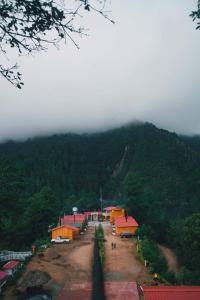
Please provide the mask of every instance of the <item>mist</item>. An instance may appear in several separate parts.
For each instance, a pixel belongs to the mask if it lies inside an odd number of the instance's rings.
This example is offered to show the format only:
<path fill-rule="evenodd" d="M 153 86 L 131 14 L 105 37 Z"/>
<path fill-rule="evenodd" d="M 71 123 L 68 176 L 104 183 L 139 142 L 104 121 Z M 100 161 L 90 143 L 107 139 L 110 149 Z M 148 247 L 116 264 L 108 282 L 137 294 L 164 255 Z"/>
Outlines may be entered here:
<path fill-rule="evenodd" d="M 18 90 L 10 85 L 6 80 L 0 77 L 0 107 L 1 111 L 0 126 L 0 141 L 11 139 L 17 140 L 35 136 L 69 132 L 79 133 L 100 131 L 116 127 L 136 120 L 152 122 L 159 127 L 183 134 L 200 134 L 200 120 L 199 116 L 200 104 L 199 98 L 200 92 L 199 80 L 200 76 L 200 62 L 199 58 L 200 44 L 200 31 L 195 30 L 195 24 L 188 15 L 197 8 L 197 1 L 185 0 L 170 0 L 166 1 L 154 0 L 149 1 L 143 0 L 115 0 L 108 4 L 109 16 L 116 21 L 114 25 L 98 14 L 85 12 L 80 21 L 88 31 L 88 36 L 83 38 L 75 37 L 80 49 L 76 48 L 70 40 L 65 44 L 60 45 L 60 50 L 50 46 L 47 52 L 36 53 L 34 57 L 25 56 L 18 58 L 11 56 L 9 63 L 18 61 L 25 85 L 22 90 Z"/>

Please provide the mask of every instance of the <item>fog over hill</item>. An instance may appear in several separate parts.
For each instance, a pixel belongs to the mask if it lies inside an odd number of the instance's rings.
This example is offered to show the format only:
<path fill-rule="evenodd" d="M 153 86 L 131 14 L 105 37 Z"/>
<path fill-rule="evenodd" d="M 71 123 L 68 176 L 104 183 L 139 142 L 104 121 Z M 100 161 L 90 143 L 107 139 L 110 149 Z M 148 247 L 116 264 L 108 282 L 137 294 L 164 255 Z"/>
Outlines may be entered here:
<path fill-rule="evenodd" d="M 199 116 L 200 106 L 199 96 L 200 92 L 199 80 L 200 76 L 200 62 L 199 58 L 200 44 L 200 32 L 194 29 L 196 25 L 188 15 L 197 8 L 197 0 L 172 0 L 164 1 L 152 0 L 126 1 L 116 0 L 111 2 L 106 1 L 110 17 L 115 20 L 115 25 L 108 22 L 103 18 L 93 13 L 83 12 L 84 17 L 76 20 L 88 30 L 89 36 L 81 39 L 76 38 L 81 50 L 77 50 L 68 40 L 66 45 L 61 45 L 60 50 L 50 47 L 49 51 L 38 54 L 33 57 L 24 57 L 17 58 L 7 53 L 10 59 L 9 63 L 19 61 L 25 85 L 21 91 L 17 90 L 2 78 L 0 83 L 1 87 L 0 106 L 1 115 L 0 122 L 0 140 L 25 138 L 40 135 L 69 132 L 91 132 L 117 127 L 133 120 L 141 120 L 151 122 L 162 128 L 186 134 L 200 133 L 200 120 Z"/>

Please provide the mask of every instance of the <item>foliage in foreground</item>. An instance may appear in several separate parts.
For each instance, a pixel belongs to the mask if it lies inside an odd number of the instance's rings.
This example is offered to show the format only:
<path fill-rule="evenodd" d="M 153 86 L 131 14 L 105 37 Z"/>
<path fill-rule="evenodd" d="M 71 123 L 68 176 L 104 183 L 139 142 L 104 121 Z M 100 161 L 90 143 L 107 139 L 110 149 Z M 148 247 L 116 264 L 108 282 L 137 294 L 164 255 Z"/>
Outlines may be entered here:
<path fill-rule="evenodd" d="M 107 19 L 108 18 L 103 9 L 106 4 L 99 1 L 80 0 L 67 2 L 67 8 L 65 5 L 65 1 L 59 0 L 46 1 L 40 0 L 4 0 L 0 2 L 0 52 L 7 56 L 13 48 L 19 55 L 32 54 L 39 51 L 46 50 L 52 44 L 58 48 L 59 45 L 62 40 L 70 40 L 78 49 L 78 46 L 74 38 L 74 35 L 84 36 L 84 28 L 77 25 L 79 23 L 74 19 L 78 19 L 84 12 L 88 12 L 92 10 L 99 13 Z M 0 74 L 8 80 L 12 84 L 21 90 L 23 83 L 21 80 L 21 73 L 17 71 L 17 64 L 8 67 L 0 64 Z"/>

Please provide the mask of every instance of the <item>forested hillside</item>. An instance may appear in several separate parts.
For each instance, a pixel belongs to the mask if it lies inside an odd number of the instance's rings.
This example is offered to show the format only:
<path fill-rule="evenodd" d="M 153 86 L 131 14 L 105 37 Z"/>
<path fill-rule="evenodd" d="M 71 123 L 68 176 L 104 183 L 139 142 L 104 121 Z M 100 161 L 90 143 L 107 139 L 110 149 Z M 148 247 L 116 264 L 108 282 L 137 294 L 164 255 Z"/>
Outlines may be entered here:
<path fill-rule="evenodd" d="M 151 124 L 133 124 L 118 129 L 96 134 L 75 135 L 75 134 L 56 135 L 49 137 L 31 139 L 24 142 L 8 142 L 0 145 L 0 227 L 0 244 L 1 248 L 9 247 L 14 248 L 29 246 L 34 240 L 45 236 L 49 224 L 56 221 L 58 215 L 71 210 L 72 206 L 76 205 L 81 209 L 98 209 L 100 205 L 99 200 L 99 190 L 102 188 L 105 207 L 111 203 L 123 203 L 128 212 L 132 213 L 141 224 L 145 224 L 146 231 L 152 232 L 158 241 L 170 244 L 178 251 L 182 246 L 183 241 L 181 232 L 188 217 L 192 216 L 197 224 L 200 217 L 191 215 L 200 211 L 200 157 L 198 137 L 196 139 L 180 137 L 173 133 L 159 129 Z"/>

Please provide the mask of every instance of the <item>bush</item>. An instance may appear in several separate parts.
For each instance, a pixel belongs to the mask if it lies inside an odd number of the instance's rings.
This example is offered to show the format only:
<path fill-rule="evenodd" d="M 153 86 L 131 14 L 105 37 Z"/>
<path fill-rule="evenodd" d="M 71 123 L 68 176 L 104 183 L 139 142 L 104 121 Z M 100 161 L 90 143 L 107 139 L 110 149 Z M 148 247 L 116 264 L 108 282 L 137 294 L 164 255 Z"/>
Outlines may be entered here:
<path fill-rule="evenodd" d="M 100 224 L 96 230 L 95 234 L 98 239 L 104 239 L 104 233 L 102 225 Z"/>
<path fill-rule="evenodd" d="M 98 241 L 99 249 L 99 253 L 101 261 L 102 267 L 104 264 L 105 258 L 105 254 L 104 239 L 104 235 L 103 226 L 102 228 L 101 223 L 96 230 L 95 233 L 95 237 Z"/>
<path fill-rule="evenodd" d="M 190 270 L 185 267 L 183 267 L 181 271 L 178 275 L 178 278 L 179 284 L 188 285 L 200 285 L 200 270 L 195 270 L 197 271 Z"/>
<path fill-rule="evenodd" d="M 104 240 L 102 237 L 104 236 L 102 227 L 99 226 L 96 230 L 95 232 L 94 247 L 93 266 L 93 273 L 92 278 L 93 282 L 92 295 L 92 300 L 105 300 L 104 281 L 103 270 L 104 250 Z"/>
<path fill-rule="evenodd" d="M 43 238 L 35 240 L 34 244 L 35 244 L 37 252 L 39 250 L 40 251 L 44 249 L 42 246 L 44 245 L 48 245 L 46 246 L 50 245 L 50 238 Z"/>
<path fill-rule="evenodd" d="M 174 285 L 179 284 L 179 282 L 176 276 L 173 272 L 168 271 L 163 273 L 162 272 L 162 277 L 169 283 Z"/>
<path fill-rule="evenodd" d="M 156 236 L 154 231 L 153 230 L 151 226 L 144 224 L 143 224 L 138 228 L 137 233 L 137 235 L 141 237 L 142 238 L 147 238 L 153 240 L 155 240 Z"/>
<path fill-rule="evenodd" d="M 168 270 L 167 263 L 165 259 L 161 254 L 159 249 L 156 243 L 153 241 L 146 238 L 145 238 L 141 241 L 141 245 L 142 249 L 141 248 L 143 258 L 149 262 L 150 272 L 153 273 L 157 273 L 162 274 L 162 273 L 167 271 Z"/>

